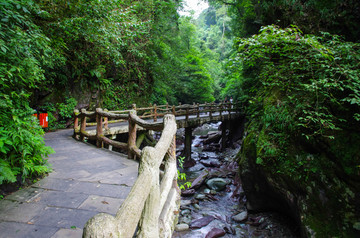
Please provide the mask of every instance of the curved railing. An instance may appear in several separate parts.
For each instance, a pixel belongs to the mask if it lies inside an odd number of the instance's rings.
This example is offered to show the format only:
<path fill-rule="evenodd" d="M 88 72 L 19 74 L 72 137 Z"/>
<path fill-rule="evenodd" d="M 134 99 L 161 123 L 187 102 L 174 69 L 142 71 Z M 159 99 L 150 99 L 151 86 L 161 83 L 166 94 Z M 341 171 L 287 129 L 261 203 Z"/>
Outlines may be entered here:
<path fill-rule="evenodd" d="M 183 116 L 185 121 L 189 120 L 191 115 L 194 118 L 200 118 L 204 114 L 211 119 L 216 112 L 221 117 L 225 112 L 230 116 L 232 112 L 239 111 L 239 104 L 233 104 L 229 103 L 220 103 L 192 104 L 194 105 L 187 104 L 175 106 L 164 105 L 158 106 L 155 104 L 149 107 L 137 108 L 134 104 L 132 110 L 111 111 L 103 110 L 99 108 L 94 112 L 88 112 L 83 108 L 80 113 L 77 109 L 74 112 L 74 137 L 82 141 L 86 138 L 97 141 L 97 147 L 103 147 L 104 143 L 114 147 L 122 149 L 128 153 L 128 157 L 133 159 L 135 156 L 140 159 L 140 152 L 136 145 L 136 124 L 145 129 L 160 131 L 163 127 L 162 123 L 157 123 L 157 120 L 167 114 L 172 114 L 177 117 Z M 129 133 L 129 139 L 127 143 L 119 142 L 106 137 L 106 135 L 111 135 L 120 134 L 123 133 Z M 109 123 L 118 123 L 124 121 L 128 121 L 128 127 L 125 126 L 121 128 L 109 128 Z M 96 130 L 91 133 L 87 131 L 87 127 L 93 127 L 96 126 Z M 155 122 L 153 124 L 143 119 L 151 119 Z"/>
<path fill-rule="evenodd" d="M 180 197 L 177 185 L 176 149 L 175 136 L 177 127 L 174 115 L 165 115 L 162 123 L 148 123 L 137 117 L 132 110 L 128 115 L 129 121 L 132 126 L 132 130 L 136 130 L 136 124 L 148 129 L 158 129 L 162 128 L 162 135 L 155 147 L 146 147 L 141 151 L 137 148 L 131 150 L 141 156 L 139 168 L 139 175 L 128 196 L 123 203 L 115 216 L 103 213 L 97 214 L 86 223 L 84 230 L 83 237 L 133 237 L 137 227 L 138 229 L 136 236 L 150 238 L 167 237 L 171 237 L 179 208 Z M 114 114 L 109 114 L 97 109 L 97 119 L 103 116 L 115 118 L 120 118 Z M 160 173 L 160 166 L 164 161 L 165 167 L 163 173 Z M 101 135 L 101 131 L 98 131 L 100 140 L 106 142 Z M 162 175 L 160 180 L 159 175 Z"/>
<path fill-rule="evenodd" d="M 197 118 L 205 115 L 211 118 L 215 112 L 221 115 L 226 112 L 230 116 L 232 111 L 238 111 L 237 104 L 200 104 L 172 106 L 167 105 L 138 108 L 134 105 L 132 110 L 110 111 L 97 108 L 95 112 L 88 112 L 84 109 L 74 111 L 74 137 L 80 140 L 89 139 L 96 140 L 97 147 L 102 147 L 106 144 L 126 151 L 131 159 L 140 158 L 139 175 L 128 196 L 121 206 L 115 216 L 103 213 L 97 214 L 87 222 L 84 228 L 83 237 L 133 237 L 137 229 L 136 236 L 146 238 L 171 237 L 175 225 L 180 204 L 180 192 L 177 186 L 176 148 L 175 137 L 177 126 L 175 116 L 184 116 L 186 122 L 190 116 Z M 137 145 L 136 136 L 137 127 L 147 130 L 162 131 L 161 138 L 154 147 L 147 146 L 141 151 Z M 129 136 L 127 143 L 116 141 L 105 136 L 127 132 Z M 109 123 L 117 123 L 128 120 L 128 124 L 115 128 L 124 132 L 116 131 L 109 132 L 112 128 L 107 127 Z M 95 133 L 91 133 L 85 129 L 96 126 Z M 164 171 L 160 171 L 160 164 L 163 164 Z M 163 118 L 162 122 L 156 122 L 159 117 Z M 153 118 L 153 122 L 143 120 Z"/>

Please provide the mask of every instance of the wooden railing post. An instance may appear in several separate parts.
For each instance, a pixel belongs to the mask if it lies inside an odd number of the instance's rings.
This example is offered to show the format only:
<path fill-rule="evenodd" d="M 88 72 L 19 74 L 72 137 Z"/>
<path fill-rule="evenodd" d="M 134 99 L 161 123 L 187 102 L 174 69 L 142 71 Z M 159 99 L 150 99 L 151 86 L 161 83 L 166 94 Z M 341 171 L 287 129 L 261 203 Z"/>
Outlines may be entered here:
<path fill-rule="evenodd" d="M 78 139 L 77 134 L 76 136 L 78 129 L 79 131 L 79 110 L 75 109 L 74 112 L 74 132 L 73 137 L 76 139 Z"/>
<path fill-rule="evenodd" d="M 209 116 L 211 120 L 212 118 L 212 105 L 210 102 L 209 107 Z"/>
<path fill-rule="evenodd" d="M 80 141 L 84 141 L 84 137 L 83 132 L 87 131 L 86 130 L 86 117 L 85 112 L 86 114 L 86 109 L 81 109 L 81 118 L 80 133 Z"/>
<path fill-rule="evenodd" d="M 103 136 L 103 132 L 102 128 L 103 124 L 102 117 L 99 112 L 103 111 L 102 110 L 101 108 L 96 108 L 96 120 L 97 124 L 96 129 L 96 143 L 98 148 L 103 148 L 103 143 L 101 139 L 101 136 Z"/>
<path fill-rule="evenodd" d="M 222 103 L 220 103 L 219 106 L 220 110 L 219 111 L 220 117 L 222 117 Z"/>
<path fill-rule="evenodd" d="M 110 129 L 108 127 L 108 117 L 104 117 L 104 126 L 105 130 L 106 130 Z M 106 109 L 103 111 L 108 112 L 108 110 Z"/>
<path fill-rule="evenodd" d="M 157 120 L 157 106 L 158 105 L 154 104 L 154 122 L 158 121 Z"/>
<path fill-rule="evenodd" d="M 186 122 L 189 118 L 189 107 L 187 107 L 186 110 Z"/>
<path fill-rule="evenodd" d="M 199 103 L 197 103 L 197 118 L 201 117 L 200 116 L 200 110 Z"/>
<path fill-rule="evenodd" d="M 136 146 L 136 123 L 132 120 L 130 116 L 129 117 L 128 122 L 129 126 L 128 133 L 129 133 L 128 138 L 128 158 L 131 159 L 136 159 L 135 156 L 135 155 L 131 148 L 135 148 Z M 135 114 L 136 116 L 136 111 L 131 109 L 130 114 Z"/>
<path fill-rule="evenodd" d="M 169 108 L 169 104 L 167 102 L 166 105 L 166 112 L 167 114 L 169 109 L 167 108 Z"/>

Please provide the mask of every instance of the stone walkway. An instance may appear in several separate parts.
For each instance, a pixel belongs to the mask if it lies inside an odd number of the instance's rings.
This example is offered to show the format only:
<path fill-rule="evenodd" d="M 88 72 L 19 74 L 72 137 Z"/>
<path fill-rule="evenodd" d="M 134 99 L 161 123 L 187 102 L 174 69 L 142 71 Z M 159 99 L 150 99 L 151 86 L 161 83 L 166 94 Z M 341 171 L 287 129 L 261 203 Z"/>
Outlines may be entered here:
<path fill-rule="evenodd" d="M 103 212 L 115 215 L 119 207 L 128 194 L 137 177 L 138 169 L 138 163 L 127 159 L 124 155 L 103 149 L 99 149 L 92 145 L 77 141 L 71 137 L 73 129 L 47 133 L 45 137 L 46 145 L 50 146 L 57 152 L 49 156 L 49 161 L 54 171 L 35 184 L 7 196 L 0 202 L 0 238 L 27 238 L 34 237 L 38 238 L 81 237 L 83 227 L 87 220 L 99 212 Z"/>

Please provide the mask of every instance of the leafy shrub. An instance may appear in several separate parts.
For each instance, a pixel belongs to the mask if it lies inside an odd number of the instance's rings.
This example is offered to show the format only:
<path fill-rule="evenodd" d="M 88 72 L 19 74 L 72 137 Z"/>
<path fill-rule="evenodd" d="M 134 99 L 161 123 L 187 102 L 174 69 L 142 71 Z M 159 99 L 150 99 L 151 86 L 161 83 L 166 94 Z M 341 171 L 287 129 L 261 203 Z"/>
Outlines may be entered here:
<path fill-rule="evenodd" d="M 70 97 L 65 99 L 65 103 L 58 103 L 54 104 L 50 102 L 45 103 L 43 107 L 42 108 L 46 110 L 48 114 L 49 125 L 49 129 L 52 130 L 61 129 L 66 128 L 66 121 L 73 117 L 73 112 L 77 104 L 77 100 L 72 97 Z"/>
<path fill-rule="evenodd" d="M 237 59 L 242 59 L 242 68 L 243 80 L 240 84 L 246 109 L 250 122 L 247 127 L 248 133 L 242 148 L 242 162 L 252 159 L 265 174 L 269 182 L 289 200 L 298 204 L 299 219 L 305 227 L 310 227 L 318 237 L 356 237 L 354 227 L 359 218 L 356 209 L 358 205 L 355 194 L 359 194 L 360 135 L 359 113 L 360 109 L 360 44 L 343 41 L 340 37 L 324 33 L 320 36 L 305 35 L 296 27 L 282 29 L 276 26 L 268 26 L 262 28 L 259 34 L 247 39 L 239 39 Z"/>
<path fill-rule="evenodd" d="M 36 118 L 32 116 L 33 110 L 22 101 L 21 98 L 11 98 L 7 95 L 2 95 L 0 98 L 0 120 L 2 127 L 0 127 L 0 184 L 7 182 L 16 182 L 18 177 L 22 183 L 27 178 L 35 176 L 42 175 L 50 171 L 46 158 L 53 151 L 50 147 L 46 147 L 42 136 L 44 133 Z"/>
<path fill-rule="evenodd" d="M 30 94 L 30 90 L 40 87 L 45 80 L 43 68 L 50 67 L 53 62 L 52 51 L 49 45 L 49 41 L 31 20 L 30 14 L 36 14 L 36 9 L 31 1 L 22 1 L 11 0 L 7 1 L 0 1 L 0 102 L 0 184 L 7 182 L 15 182 L 19 177 L 22 182 L 29 177 L 46 173 L 49 169 L 45 158 L 52 150 L 45 146 L 42 136 L 43 132 L 36 119 L 32 116 L 33 112 L 28 103 Z"/>
<path fill-rule="evenodd" d="M 305 139 L 310 143 L 335 139 L 341 131 L 358 130 L 360 103 L 360 70 L 358 66 L 360 59 L 360 44 L 342 41 L 340 37 L 324 33 L 320 36 L 305 35 L 295 26 L 291 28 L 281 29 L 276 26 L 268 26 L 262 28 L 259 34 L 247 39 L 239 39 L 238 59 L 243 59 L 244 66 L 243 70 L 244 78 L 251 78 L 251 84 L 244 80 L 240 84 L 243 94 L 242 98 L 246 99 L 248 113 L 259 122 L 252 125 L 257 125 L 256 130 L 264 128 L 268 137 L 274 146 L 280 148 L 286 155 L 286 148 L 285 144 L 295 138 L 299 140 Z"/>

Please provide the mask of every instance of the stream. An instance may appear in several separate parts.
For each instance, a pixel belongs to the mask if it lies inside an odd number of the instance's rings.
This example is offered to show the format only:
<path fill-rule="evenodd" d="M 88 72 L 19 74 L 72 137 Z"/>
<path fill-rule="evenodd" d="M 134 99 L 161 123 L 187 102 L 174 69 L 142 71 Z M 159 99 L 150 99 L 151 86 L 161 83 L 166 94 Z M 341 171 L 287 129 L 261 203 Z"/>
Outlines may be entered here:
<path fill-rule="evenodd" d="M 246 207 L 246 197 L 242 188 L 238 172 L 238 165 L 235 160 L 236 155 L 240 149 L 240 141 L 234 143 L 231 148 L 226 148 L 223 152 L 219 152 L 219 142 L 213 139 L 220 136 L 218 129 L 221 123 L 207 124 L 193 130 L 192 151 L 192 161 L 184 162 L 184 168 L 179 171 L 186 174 L 186 180 L 192 182 L 192 187 L 182 191 L 181 206 L 178 223 L 172 237 L 191 238 L 238 237 L 298 237 L 295 236 L 287 219 L 275 213 L 248 213 Z M 183 142 L 177 141 L 177 155 L 179 156 L 183 149 Z M 182 138 L 184 134 L 184 130 L 178 130 L 177 138 Z"/>

